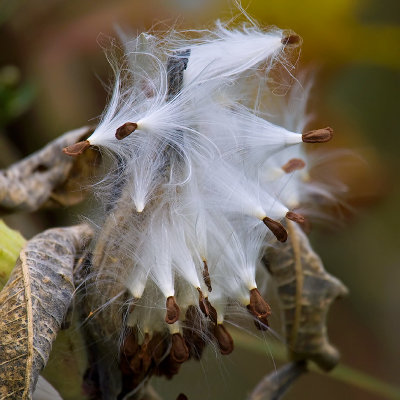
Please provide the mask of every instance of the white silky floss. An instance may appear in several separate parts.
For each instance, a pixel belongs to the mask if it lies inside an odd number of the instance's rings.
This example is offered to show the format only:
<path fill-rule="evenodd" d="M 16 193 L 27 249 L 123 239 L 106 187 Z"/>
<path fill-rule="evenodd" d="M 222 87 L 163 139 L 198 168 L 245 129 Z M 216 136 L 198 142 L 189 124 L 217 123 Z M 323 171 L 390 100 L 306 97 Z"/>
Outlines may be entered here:
<path fill-rule="evenodd" d="M 116 83 L 110 102 L 98 127 L 87 140 L 65 149 L 66 154 L 77 155 L 91 144 L 112 155 L 113 164 L 103 182 L 109 188 L 114 185 L 121 188 L 118 195 L 103 196 L 111 210 L 103 221 L 117 221 L 120 214 L 126 228 L 122 234 L 117 223 L 110 230 L 109 240 L 117 243 L 120 250 L 113 253 L 114 267 L 123 272 L 114 277 L 128 290 L 130 307 L 127 322 L 141 344 L 160 334 L 168 341 L 171 334 L 173 360 L 183 360 L 176 355 L 187 352 L 187 356 L 201 356 L 201 346 L 192 342 L 194 333 L 204 341 L 215 341 L 222 354 L 229 354 L 233 349 L 233 342 L 223 323 L 229 316 L 229 306 L 238 304 L 253 317 L 259 329 L 267 329 L 270 308 L 257 290 L 256 273 L 266 246 L 288 239 L 283 221 L 285 217 L 302 224 L 304 217 L 292 211 L 308 198 L 303 193 L 307 157 L 302 142 L 317 143 L 328 141 L 333 134 L 329 128 L 304 133 L 306 99 L 310 87 L 305 88 L 296 103 L 300 90 L 297 86 L 288 104 L 281 104 L 273 123 L 262 117 L 270 113 L 258 103 L 257 110 L 249 108 L 251 92 L 247 86 L 248 79 L 259 79 L 258 91 L 264 91 L 272 98 L 267 86 L 263 87 L 271 70 L 281 63 L 287 64 L 287 50 L 300 44 L 299 36 L 276 29 L 264 32 L 254 25 L 230 30 L 218 21 L 215 31 L 197 31 L 197 39 L 185 39 L 171 31 L 163 40 L 144 33 L 129 41 L 125 39 L 126 60 L 122 67 L 116 68 Z M 284 126 L 276 125 L 277 120 L 284 121 Z M 102 190 L 100 183 L 94 189 Z"/>

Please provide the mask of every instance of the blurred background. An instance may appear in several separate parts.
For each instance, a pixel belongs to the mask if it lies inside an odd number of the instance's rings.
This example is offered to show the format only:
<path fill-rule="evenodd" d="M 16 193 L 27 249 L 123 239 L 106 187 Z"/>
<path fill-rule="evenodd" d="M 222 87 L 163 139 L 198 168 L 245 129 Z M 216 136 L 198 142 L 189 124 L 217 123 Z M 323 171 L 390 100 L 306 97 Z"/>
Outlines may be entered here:
<path fill-rule="evenodd" d="M 400 2 L 396 0 L 254 0 L 250 2 L 243 0 L 242 5 L 262 26 L 274 25 L 294 30 L 304 39 L 300 59 L 295 73 L 309 67 L 316 68 L 316 78 L 310 106 L 314 115 L 313 127 L 330 125 L 336 130 L 331 148 L 348 148 L 360 155 L 358 161 L 341 166 L 341 174 L 350 188 L 345 201 L 355 211 L 342 213 L 343 224 L 338 228 L 336 223 L 315 228 L 311 237 L 315 249 L 323 259 L 327 270 L 342 280 L 350 290 L 350 295 L 333 306 L 329 316 L 329 335 L 332 342 L 341 350 L 343 362 L 389 383 L 400 385 L 400 138 L 398 126 L 400 107 L 398 98 L 400 89 Z M 0 169 L 36 150 L 65 131 L 90 123 L 94 123 L 106 104 L 107 90 L 112 74 L 102 49 L 116 33 L 116 25 L 135 33 L 155 27 L 162 30 L 174 24 L 182 28 L 211 27 L 216 18 L 231 19 L 232 3 L 220 0 L 67 0 L 0 0 Z M 184 365 L 180 374 L 171 381 L 157 380 L 155 386 L 164 399 L 173 399 L 182 391 L 191 399 L 243 399 L 260 379 L 274 368 L 274 360 L 268 352 L 268 337 L 264 352 L 252 352 L 239 345 L 231 356 L 217 359 L 211 352 L 199 365 L 193 362 Z M 319 374 L 311 373 L 295 384 L 286 399 L 350 399 L 379 400 L 380 396 Z M 50 226 L 71 224 L 82 209 L 77 207 L 67 210 L 44 212 L 8 218 L 7 223 L 28 237 Z"/>

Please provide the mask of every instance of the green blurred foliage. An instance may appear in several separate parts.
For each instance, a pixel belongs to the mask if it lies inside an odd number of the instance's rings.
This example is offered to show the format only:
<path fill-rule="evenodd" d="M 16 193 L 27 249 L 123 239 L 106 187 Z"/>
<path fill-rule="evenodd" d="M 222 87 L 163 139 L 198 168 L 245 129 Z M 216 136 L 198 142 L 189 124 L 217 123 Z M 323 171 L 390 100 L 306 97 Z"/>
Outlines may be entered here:
<path fill-rule="evenodd" d="M 0 127 L 3 126 L 22 115 L 29 107 L 32 103 L 34 96 L 34 91 L 32 85 L 20 82 L 20 72 L 17 67 L 9 65 L 10 66 L 5 66 L 0 69 Z"/>
<path fill-rule="evenodd" d="M 383 8 L 380 1 L 354 0 L 327 0 L 323 1 L 307 0 L 300 1 L 292 0 L 281 1 L 277 0 L 267 2 L 259 1 L 249 2 L 248 11 L 264 22 L 292 29 L 304 38 L 303 55 L 307 61 L 323 62 L 325 66 L 333 66 L 337 68 L 341 65 L 353 62 L 371 63 L 397 69 L 400 64 L 400 60 L 398 56 L 398 44 L 400 37 L 400 28 L 396 24 L 388 22 L 384 24 L 362 16 L 373 14 L 375 7 L 379 7 L 382 16 L 384 12 L 390 14 L 390 7 Z M 391 4 L 395 7 L 398 2 L 392 0 Z"/>
<path fill-rule="evenodd" d="M 18 231 L 11 229 L 0 218 L 0 291 L 4 286 L 7 282 L 11 272 L 18 258 L 20 251 L 25 244 L 25 240 Z"/>

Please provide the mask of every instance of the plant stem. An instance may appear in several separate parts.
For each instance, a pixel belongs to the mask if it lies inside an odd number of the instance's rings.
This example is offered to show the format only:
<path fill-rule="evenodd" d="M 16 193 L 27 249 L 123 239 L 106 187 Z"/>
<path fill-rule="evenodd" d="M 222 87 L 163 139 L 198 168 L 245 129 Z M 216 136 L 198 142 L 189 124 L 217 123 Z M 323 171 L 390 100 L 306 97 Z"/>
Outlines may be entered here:
<path fill-rule="evenodd" d="M 344 364 L 340 364 L 328 373 L 321 370 L 313 363 L 309 361 L 309 370 L 337 380 L 381 396 L 385 399 L 392 400 L 400 400 L 400 387 L 387 383 L 375 377 L 351 367 Z M 259 354 L 266 354 L 266 348 L 265 344 L 262 340 L 257 338 L 232 329 L 231 333 L 236 345 Z M 270 342 L 268 345 L 268 349 L 278 361 L 288 361 L 285 347 L 282 343 Z"/>

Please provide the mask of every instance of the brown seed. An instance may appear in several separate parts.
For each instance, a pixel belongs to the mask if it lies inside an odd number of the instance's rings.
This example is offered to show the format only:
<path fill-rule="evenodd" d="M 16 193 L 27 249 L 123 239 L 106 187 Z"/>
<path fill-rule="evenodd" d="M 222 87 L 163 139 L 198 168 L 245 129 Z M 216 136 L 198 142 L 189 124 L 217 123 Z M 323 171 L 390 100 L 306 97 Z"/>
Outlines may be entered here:
<path fill-rule="evenodd" d="M 207 316 L 209 315 L 208 302 L 205 301 L 205 298 L 200 288 L 197 288 L 199 295 L 199 306 L 204 315 Z"/>
<path fill-rule="evenodd" d="M 66 147 L 61 150 L 67 155 L 72 156 L 76 156 L 81 155 L 84 151 L 90 147 L 90 142 L 87 140 L 85 140 Z"/>
<path fill-rule="evenodd" d="M 136 374 L 140 374 L 142 371 L 142 357 L 140 357 L 140 351 L 139 351 L 130 359 L 129 364 L 130 367 L 132 371 Z"/>
<path fill-rule="evenodd" d="M 120 370 L 123 375 L 131 375 L 132 371 L 130 364 L 130 360 L 124 355 L 121 355 L 119 365 Z"/>
<path fill-rule="evenodd" d="M 206 344 L 205 341 L 209 335 L 210 323 L 202 319 L 197 307 L 190 305 L 187 310 L 185 314 L 185 323 L 183 329 L 183 335 L 187 346 L 189 350 L 190 356 L 198 360 L 200 359 Z"/>
<path fill-rule="evenodd" d="M 166 301 L 166 315 L 165 320 L 168 324 L 172 324 L 176 322 L 179 319 L 180 309 L 178 305 L 175 300 L 174 296 L 169 296 Z"/>
<path fill-rule="evenodd" d="M 134 311 L 136 304 L 136 299 L 135 299 L 129 304 L 128 309 L 128 314 L 130 314 Z"/>
<path fill-rule="evenodd" d="M 116 130 L 115 137 L 119 140 L 121 140 L 125 138 L 135 131 L 136 130 L 138 126 L 136 123 L 131 122 L 127 122 L 121 126 Z"/>
<path fill-rule="evenodd" d="M 287 239 L 287 232 L 283 226 L 278 222 L 269 218 L 270 217 L 265 217 L 263 220 L 264 224 L 268 227 L 275 236 L 277 240 L 281 242 L 285 242 Z"/>
<path fill-rule="evenodd" d="M 210 277 L 207 263 L 204 259 L 203 263 L 204 265 L 203 273 L 202 271 L 203 277 L 203 279 L 207 287 L 209 292 L 213 291 L 212 290 L 211 280 Z"/>
<path fill-rule="evenodd" d="M 290 34 L 281 39 L 281 43 L 285 45 L 296 45 L 300 44 L 301 40 L 300 36 L 296 34 Z"/>
<path fill-rule="evenodd" d="M 296 222 L 300 224 L 303 224 L 305 221 L 305 217 L 299 214 L 290 211 L 286 213 L 286 218 L 292 221 Z"/>
<path fill-rule="evenodd" d="M 139 345 L 138 345 L 136 333 L 133 331 L 131 331 L 127 333 L 123 342 L 122 349 L 122 354 L 123 354 L 127 357 L 132 357 L 137 352 Z"/>
<path fill-rule="evenodd" d="M 179 333 L 176 333 L 172 335 L 172 342 L 170 356 L 175 362 L 182 363 L 189 359 L 189 352 L 188 348 L 185 343 L 183 336 Z"/>
<path fill-rule="evenodd" d="M 155 365 L 159 365 L 164 358 L 166 354 L 167 349 L 166 347 L 167 343 L 163 334 L 159 333 L 154 333 L 149 343 L 148 347 L 148 351 L 155 364 Z"/>
<path fill-rule="evenodd" d="M 144 352 L 146 352 L 150 341 L 150 337 L 149 333 L 146 332 L 144 338 L 143 342 L 141 346 L 141 353 Z"/>
<path fill-rule="evenodd" d="M 144 341 L 143 341 L 139 355 L 139 357 L 141 360 L 142 370 L 146 371 L 150 368 L 151 362 L 151 355 L 150 350 L 151 352 L 150 341 L 151 341 L 149 333 L 145 333 Z"/>
<path fill-rule="evenodd" d="M 170 379 L 179 372 L 180 366 L 181 368 L 182 363 L 179 363 L 172 359 L 171 355 L 168 355 L 154 371 L 155 374 L 159 376 L 163 376 L 163 375 L 167 377 L 167 379 Z"/>
<path fill-rule="evenodd" d="M 150 369 L 152 362 L 152 358 L 150 353 L 148 352 L 150 351 L 147 351 L 143 353 L 141 358 L 142 362 L 142 373 L 143 371 L 147 371 Z"/>
<path fill-rule="evenodd" d="M 191 326 L 192 325 L 200 319 L 200 314 L 198 311 L 197 307 L 193 305 L 189 305 L 186 311 L 185 316 L 185 323 L 190 325 Z"/>
<path fill-rule="evenodd" d="M 305 166 L 306 165 L 304 161 L 298 158 L 294 158 L 290 160 L 280 168 L 286 173 L 290 173 L 294 171 L 303 169 Z"/>
<path fill-rule="evenodd" d="M 188 398 L 185 394 L 181 393 L 180 393 L 176 399 L 177 400 L 188 400 Z"/>
<path fill-rule="evenodd" d="M 333 129 L 329 127 L 319 129 L 307 132 L 307 133 L 302 134 L 302 141 L 305 143 L 322 143 L 327 142 L 332 139 L 333 135 Z"/>
<path fill-rule="evenodd" d="M 207 305 L 209 311 L 209 315 L 208 315 L 212 322 L 217 323 L 217 313 L 216 309 L 212 306 L 207 297 L 205 300 L 205 301 Z"/>
<path fill-rule="evenodd" d="M 268 330 L 269 324 L 267 317 L 261 317 L 255 320 L 254 319 L 254 323 L 257 329 L 261 331 L 265 331 Z"/>
<path fill-rule="evenodd" d="M 148 346 L 150 341 L 150 337 L 149 333 L 145 333 L 144 341 L 139 347 L 138 351 L 135 354 L 130 361 L 130 368 L 135 374 L 139 374 L 146 370 L 150 367 L 151 361 L 151 357 L 148 353 Z"/>
<path fill-rule="evenodd" d="M 256 287 L 250 291 L 250 303 L 247 307 L 251 314 L 253 315 L 260 320 L 266 320 L 271 313 L 271 309 L 269 305 L 263 298 Z"/>
<path fill-rule="evenodd" d="M 214 328 L 214 336 L 218 342 L 221 354 L 225 355 L 229 354 L 233 351 L 234 347 L 233 339 L 229 333 L 226 329 L 222 324 L 216 324 Z"/>

